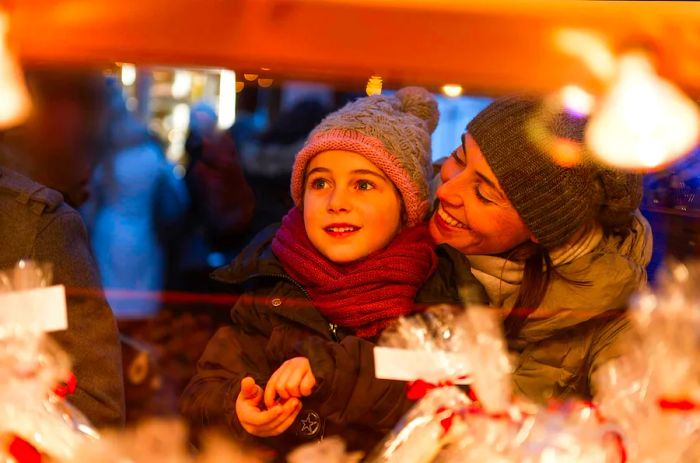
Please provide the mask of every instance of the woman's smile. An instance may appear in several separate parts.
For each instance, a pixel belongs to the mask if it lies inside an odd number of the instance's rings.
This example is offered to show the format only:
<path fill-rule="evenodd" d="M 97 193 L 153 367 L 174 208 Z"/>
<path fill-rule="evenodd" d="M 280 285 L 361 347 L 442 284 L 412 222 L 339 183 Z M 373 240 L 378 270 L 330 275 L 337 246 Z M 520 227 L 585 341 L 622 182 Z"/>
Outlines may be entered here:
<path fill-rule="evenodd" d="M 468 229 L 468 226 L 451 215 L 443 209 L 441 204 L 436 211 L 437 218 L 440 219 L 438 223 L 442 226 L 446 226 L 463 229 Z"/>

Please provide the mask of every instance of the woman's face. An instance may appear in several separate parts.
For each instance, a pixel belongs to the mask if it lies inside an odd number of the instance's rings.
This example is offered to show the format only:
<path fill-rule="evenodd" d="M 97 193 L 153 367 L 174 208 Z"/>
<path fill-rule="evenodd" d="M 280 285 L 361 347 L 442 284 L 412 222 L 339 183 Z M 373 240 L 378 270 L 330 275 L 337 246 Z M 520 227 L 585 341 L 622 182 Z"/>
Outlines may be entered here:
<path fill-rule="evenodd" d="M 306 233 L 314 247 L 323 255 L 330 260 L 337 263 L 349 263 L 363 258 L 374 252 L 387 246 L 401 229 L 401 219 L 402 203 L 401 196 L 389 178 L 377 167 L 363 156 L 353 152 L 337 150 L 323 152 L 313 157 L 307 166 L 303 200 L 303 211 Z"/>
<path fill-rule="evenodd" d="M 441 171 L 441 178 L 443 183 L 437 191 L 438 206 L 429 223 L 431 235 L 438 244 L 446 243 L 467 255 L 484 254 L 490 255 L 505 252 L 526 241 L 531 239 L 531 233 L 505 194 L 477 144 L 470 135 L 466 134 L 462 136 L 462 145 L 456 149 L 443 165 Z"/>

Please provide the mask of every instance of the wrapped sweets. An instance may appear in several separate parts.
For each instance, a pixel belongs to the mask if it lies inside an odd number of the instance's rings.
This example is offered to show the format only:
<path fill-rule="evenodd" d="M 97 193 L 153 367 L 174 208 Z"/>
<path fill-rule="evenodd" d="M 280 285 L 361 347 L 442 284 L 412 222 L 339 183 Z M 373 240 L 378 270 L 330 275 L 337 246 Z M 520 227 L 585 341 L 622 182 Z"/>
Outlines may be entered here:
<path fill-rule="evenodd" d="M 222 435 L 214 433 L 203 434 L 200 451 L 194 452 L 188 443 L 188 428 L 181 420 L 170 418 L 153 418 L 139 422 L 136 426 L 125 429 L 106 430 L 99 440 L 86 442 L 78 449 L 75 459 L 70 461 L 81 462 L 123 463 L 261 463 L 266 460 L 250 452 L 246 452 L 238 445 Z"/>
<path fill-rule="evenodd" d="M 301 446 L 290 453 L 287 457 L 288 463 L 359 463 L 362 459 L 362 452 L 346 452 L 346 446 L 343 440 L 337 436 L 332 436 L 317 443 L 309 443 Z"/>
<path fill-rule="evenodd" d="M 467 461 L 479 461 L 508 463 L 623 463 L 626 459 L 625 450 L 620 441 L 620 435 L 613 426 L 604 422 L 598 415 L 595 406 L 582 402 L 571 401 L 562 403 L 553 403 L 547 408 L 541 408 L 532 414 L 523 412 L 519 415 L 490 415 L 481 410 L 464 410 L 459 430 L 453 436 L 453 443 L 445 448 L 434 461 L 441 463 L 457 463 Z"/>
<path fill-rule="evenodd" d="M 639 295 L 633 303 L 629 313 L 634 326 L 623 341 L 626 348 L 625 355 L 604 365 L 596 374 L 597 396 L 603 415 L 619 423 L 623 430 L 630 461 L 641 462 L 653 461 L 674 462 L 700 461 L 700 289 L 697 282 L 700 277 L 700 262 L 687 263 L 669 263 L 659 275 L 656 289 Z"/>
<path fill-rule="evenodd" d="M 11 269 L 0 272 L 0 308 L 2 315 L 0 326 L 0 374 L 4 380 L 0 384 L 0 432 L 3 437 L 0 451 L 20 462 L 34 462 L 48 457 L 58 460 L 71 460 L 77 447 L 85 440 L 97 438 L 97 434 L 83 414 L 66 401 L 65 397 L 73 392 L 76 386 L 75 378 L 70 371 L 70 361 L 66 353 L 41 331 L 53 322 L 61 324 L 61 317 L 51 317 L 56 313 L 63 313 L 65 322 L 64 298 L 43 298 L 29 295 L 33 289 L 48 287 L 52 279 L 51 265 L 22 260 Z M 58 303 L 56 308 L 51 303 Z"/>
<path fill-rule="evenodd" d="M 501 321 L 496 312 L 489 309 L 470 310 L 466 312 L 467 321 L 459 326 L 465 337 L 466 350 L 469 354 L 474 404 L 458 410 L 448 445 L 439 453 L 434 461 L 442 463 L 457 463 L 466 461 L 510 462 L 517 463 L 555 462 L 586 463 L 590 462 L 621 463 L 627 459 L 618 430 L 604 419 L 594 404 L 582 401 L 552 402 L 545 409 L 513 396 L 507 349 L 501 329 Z"/>
<path fill-rule="evenodd" d="M 447 312 L 434 312 L 402 320 L 386 342 L 403 347 L 413 347 L 418 343 L 437 352 L 439 347 L 444 355 L 436 357 L 446 361 L 441 367 L 446 380 L 436 382 L 414 381 L 409 389 L 409 394 L 415 393 L 418 385 L 425 395 L 407 414 L 367 461 L 374 462 L 424 462 L 457 463 L 467 461 L 510 462 L 569 462 L 584 463 L 593 462 L 616 463 L 626 461 L 625 450 L 617 430 L 603 419 L 594 405 L 584 402 L 552 403 L 547 409 L 512 398 L 511 370 L 498 312 L 492 309 L 472 307 L 462 315 L 454 316 Z M 468 398 L 457 387 L 447 387 L 467 369 L 472 389 Z M 445 352 L 461 352 L 463 356 L 451 357 Z M 456 357 L 456 363 L 447 362 Z"/>
<path fill-rule="evenodd" d="M 53 459 L 70 461 L 74 457 L 76 448 L 85 441 L 97 437 L 97 433 L 90 426 L 87 420 L 61 397 L 70 390 L 72 384 L 61 384 L 66 378 L 70 378 L 69 361 L 65 353 L 51 340 L 41 333 L 7 325 L 0 325 L 0 375 L 4 378 L 0 385 L 0 432 L 4 437 L 1 452 L 19 462 L 34 462 L 42 455 Z"/>
<path fill-rule="evenodd" d="M 430 390 L 426 394 L 399 422 L 387 437 L 367 459 L 368 462 L 378 463 L 382 462 L 403 463 L 425 463 L 433 461 L 435 457 L 443 446 L 450 442 L 450 433 L 453 428 L 456 412 L 470 404 L 470 400 L 462 391 L 455 387 L 443 387 Z"/>
<path fill-rule="evenodd" d="M 430 373 L 433 377 L 419 378 L 409 384 L 408 393 L 411 398 L 420 399 L 367 460 L 374 462 L 431 462 L 442 447 L 451 441 L 452 430 L 461 418 L 460 411 L 470 406 L 473 401 L 461 390 L 451 385 L 457 382 L 471 381 L 476 385 L 489 389 L 484 395 L 489 410 L 499 414 L 510 402 L 510 368 L 497 314 L 493 309 L 473 307 L 458 316 L 448 306 L 438 306 L 422 314 L 400 319 L 394 328 L 384 333 L 379 345 L 431 352 L 435 368 Z M 489 368 L 480 368 L 475 365 L 489 365 Z"/>

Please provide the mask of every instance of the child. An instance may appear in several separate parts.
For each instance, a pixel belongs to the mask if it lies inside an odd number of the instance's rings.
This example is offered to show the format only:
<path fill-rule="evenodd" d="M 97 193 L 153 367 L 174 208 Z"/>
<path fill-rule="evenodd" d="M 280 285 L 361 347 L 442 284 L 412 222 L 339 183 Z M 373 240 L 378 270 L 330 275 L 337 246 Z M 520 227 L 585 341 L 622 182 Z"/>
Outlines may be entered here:
<path fill-rule="evenodd" d="M 198 425 L 222 424 L 239 437 L 256 438 L 283 454 L 304 442 L 338 433 L 351 449 L 369 451 L 410 407 L 405 383 L 374 378 L 373 346 L 381 331 L 399 317 L 417 311 L 423 305 L 460 302 L 456 293 L 473 295 L 471 302 L 485 302 L 485 293 L 467 270 L 455 269 L 448 258 L 438 260 L 424 220 L 428 207 L 428 180 L 431 174 L 430 135 L 438 122 L 437 104 L 428 92 L 419 88 L 404 88 L 392 96 L 363 97 L 327 117 L 314 130 L 295 160 L 291 182 L 295 206 L 284 218 L 279 228 L 264 229 L 231 265 L 215 272 L 214 279 L 246 287 L 232 311 L 232 324 L 217 331 L 198 363 L 198 372 L 182 395 L 182 411 Z"/>

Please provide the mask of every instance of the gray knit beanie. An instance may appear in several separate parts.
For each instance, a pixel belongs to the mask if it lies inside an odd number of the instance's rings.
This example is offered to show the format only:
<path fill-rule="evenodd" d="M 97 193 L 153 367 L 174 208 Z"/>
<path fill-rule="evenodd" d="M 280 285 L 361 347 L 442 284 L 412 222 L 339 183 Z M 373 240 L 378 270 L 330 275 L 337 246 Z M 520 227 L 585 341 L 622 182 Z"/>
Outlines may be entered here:
<path fill-rule="evenodd" d="M 363 155 L 385 173 L 401 193 L 407 217 L 409 227 L 423 220 L 429 208 L 429 182 L 432 176 L 431 135 L 437 125 L 439 115 L 435 99 L 427 90 L 417 87 L 405 87 L 392 96 L 375 95 L 358 99 L 327 116 L 310 134 L 304 146 L 296 156 L 292 172 L 291 185 L 292 198 L 298 207 L 302 204 L 306 166 L 314 156 L 324 151 L 337 150 L 349 151 Z"/>
<path fill-rule="evenodd" d="M 551 249 L 563 244 L 586 223 L 596 219 L 608 230 L 626 227 L 640 203 L 642 194 L 642 180 L 640 175 L 608 169 L 595 164 L 588 155 L 584 155 L 582 162 L 572 167 L 562 166 L 554 162 L 549 153 L 556 138 L 565 138 L 581 144 L 586 121 L 571 115 L 547 110 L 541 99 L 522 96 L 497 99 L 475 117 L 467 126 L 467 130 L 476 142 L 507 196 L 530 230 L 545 248 Z"/>

